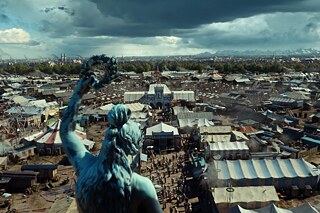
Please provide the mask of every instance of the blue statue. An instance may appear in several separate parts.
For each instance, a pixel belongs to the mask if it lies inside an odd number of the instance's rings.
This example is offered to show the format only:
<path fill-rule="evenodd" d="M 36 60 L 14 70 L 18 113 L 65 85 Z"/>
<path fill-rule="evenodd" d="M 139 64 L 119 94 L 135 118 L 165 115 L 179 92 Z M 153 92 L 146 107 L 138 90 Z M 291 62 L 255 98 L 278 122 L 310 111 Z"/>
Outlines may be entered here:
<path fill-rule="evenodd" d="M 138 212 L 155 213 L 162 212 L 153 183 L 149 179 L 138 174 L 132 171 L 129 160 L 127 156 L 137 154 L 143 140 L 143 135 L 138 124 L 130 120 L 131 112 L 125 105 L 117 104 L 108 114 L 109 127 L 106 132 L 102 147 L 98 156 L 93 156 L 77 138 L 75 132 L 75 128 L 77 112 L 83 95 L 87 93 L 92 87 L 98 89 L 105 85 L 115 78 L 114 72 L 109 72 L 112 74 L 106 74 L 101 84 L 92 73 L 86 74 L 78 83 L 69 102 L 69 104 L 62 118 L 60 129 L 60 134 L 64 149 L 78 176 L 76 186 L 76 198 L 79 212 L 83 212 L 87 213 L 94 212 L 106 212 L 115 213 Z"/>

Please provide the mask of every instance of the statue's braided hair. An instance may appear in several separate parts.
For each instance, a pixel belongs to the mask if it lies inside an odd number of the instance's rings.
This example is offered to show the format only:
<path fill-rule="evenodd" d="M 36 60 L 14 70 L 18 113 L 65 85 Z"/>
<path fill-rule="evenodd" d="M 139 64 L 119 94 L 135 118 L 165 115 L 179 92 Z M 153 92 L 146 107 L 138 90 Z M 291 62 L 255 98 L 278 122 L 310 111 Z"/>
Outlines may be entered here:
<path fill-rule="evenodd" d="M 110 126 L 107 130 L 103 146 L 99 154 L 99 159 L 96 165 L 89 167 L 97 170 L 87 171 L 87 174 L 93 177 L 80 183 L 81 193 L 99 192 L 100 194 L 93 197 L 87 196 L 88 198 L 81 200 L 79 206 L 83 201 L 84 207 L 91 203 L 95 203 L 95 206 L 90 207 L 90 212 L 115 212 L 123 213 L 128 212 L 131 196 L 131 191 L 132 171 L 130 167 L 130 162 L 127 155 L 137 154 L 141 144 L 143 136 L 139 124 L 130 120 L 131 111 L 124 105 L 119 104 L 113 107 L 113 108 L 108 115 L 108 121 Z M 94 188 L 90 188 L 94 184 Z M 93 199 L 101 199 L 99 200 L 91 200 Z"/>

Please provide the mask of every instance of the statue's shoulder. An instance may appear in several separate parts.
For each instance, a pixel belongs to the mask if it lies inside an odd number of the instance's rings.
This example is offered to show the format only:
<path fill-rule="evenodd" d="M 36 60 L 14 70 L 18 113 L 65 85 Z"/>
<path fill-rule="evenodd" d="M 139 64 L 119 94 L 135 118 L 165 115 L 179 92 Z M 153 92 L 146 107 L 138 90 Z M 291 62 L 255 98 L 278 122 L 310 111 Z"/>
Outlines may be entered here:
<path fill-rule="evenodd" d="M 152 198 L 157 199 L 157 195 L 153 184 L 151 180 L 148 178 L 140 175 L 136 173 L 133 173 L 132 178 L 132 189 L 137 193 L 142 196 L 146 198 Z"/>

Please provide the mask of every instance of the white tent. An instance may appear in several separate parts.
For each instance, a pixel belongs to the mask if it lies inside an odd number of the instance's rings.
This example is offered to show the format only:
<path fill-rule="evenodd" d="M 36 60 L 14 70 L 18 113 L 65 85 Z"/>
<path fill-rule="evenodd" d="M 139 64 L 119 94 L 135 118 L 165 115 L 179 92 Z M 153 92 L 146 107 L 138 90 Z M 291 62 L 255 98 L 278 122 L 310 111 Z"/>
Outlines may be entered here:
<path fill-rule="evenodd" d="M 180 128 L 191 127 L 195 126 L 200 127 L 205 127 L 214 126 L 214 123 L 205 118 L 196 119 L 192 119 L 192 118 L 190 119 L 179 119 L 179 124 Z"/>
<path fill-rule="evenodd" d="M 109 111 L 113 108 L 114 104 L 110 103 L 111 104 L 104 105 L 99 107 L 99 109 L 106 111 Z"/>
<path fill-rule="evenodd" d="M 152 136 L 154 132 L 155 133 L 169 133 L 173 132 L 174 137 L 179 135 L 178 129 L 174 127 L 169 125 L 162 122 L 158 124 L 154 126 L 150 127 L 146 129 L 146 136 Z"/>
<path fill-rule="evenodd" d="M 146 139 L 144 145 L 147 146 L 154 146 L 156 150 L 163 151 L 165 151 L 179 148 L 181 146 L 180 141 L 181 138 L 179 134 L 178 129 L 172 126 L 168 125 L 164 123 L 160 123 L 154 126 L 153 126 L 146 129 Z"/>
<path fill-rule="evenodd" d="M 314 166 L 303 159 L 290 159 L 265 159 L 233 160 L 215 161 L 215 163 L 209 166 L 216 166 L 221 170 L 218 174 L 218 180 L 226 186 L 231 182 L 233 185 L 240 186 L 248 186 L 271 185 L 275 186 L 278 189 L 290 189 L 294 185 L 298 186 L 300 189 L 304 189 L 309 184 L 314 190 L 318 185 L 319 181 L 318 179 L 320 171 Z"/>
<path fill-rule="evenodd" d="M 305 204 L 292 208 L 288 209 L 280 208 L 273 204 L 271 204 L 265 207 L 258 209 L 251 210 L 243 208 L 242 207 L 238 205 L 233 207 L 229 209 L 229 213 L 272 213 L 270 212 L 275 213 L 319 213 L 319 211 L 317 210 L 308 203 L 305 203 Z"/>
<path fill-rule="evenodd" d="M 249 154 L 249 148 L 246 144 L 245 142 L 218 142 L 214 143 L 209 143 L 210 148 L 211 156 L 214 156 L 218 154 L 222 157 L 219 159 L 231 159 L 229 158 L 235 159 L 239 157 L 239 158 L 244 159 L 248 158 Z"/>
<path fill-rule="evenodd" d="M 212 194 L 215 203 L 220 213 L 221 212 L 229 212 L 228 209 L 232 206 L 240 205 L 253 209 L 263 206 L 266 206 L 270 204 L 279 202 L 278 196 L 274 186 L 251 186 L 247 187 L 224 187 L 214 188 Z"/>
<path fill-rule="evenodd" d="M 146 105 L 139 103 L 133 103 L 129 104 L 124 104 L 133 112 L 142 112 L 145 108 L 146 110 Z"/>

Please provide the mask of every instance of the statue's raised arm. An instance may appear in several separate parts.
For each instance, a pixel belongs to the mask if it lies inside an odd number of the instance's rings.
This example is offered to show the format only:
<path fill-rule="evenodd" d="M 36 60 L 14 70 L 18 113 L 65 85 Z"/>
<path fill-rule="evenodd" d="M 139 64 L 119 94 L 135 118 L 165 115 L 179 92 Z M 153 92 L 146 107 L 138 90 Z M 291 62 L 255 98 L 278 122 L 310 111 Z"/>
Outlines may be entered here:
<path fill-rule="evenodd" d="M 81 78 L 78 82 L 69 101 L 68 107 L 66 109 L 62 118 L 60 129 L 60 135 L 65 153 L 67 154 L 68 158 L 74 167 L 77 173 L 82 169 L 85 169 L 87 161 L 81 162 L 86 157 L 91 158 L 92 156 L 85 147 L 83 143 L 81 143 L 76 135 L 75 130 L 78 111 L 79 107 L 81 103 L 81 98 L 92 88 L 96 90 L 96 91 L 101 89 L 107 84 L 118 77 L 117 72 L 117 67 L 115 58 L 110 58 L 103 55 L 100 56 L 94 56 L 84 64 L 81 74 Z M 99 81 L 97 77 L 101 78 Z"/>
<path fill-rule="evenodd" d="M 79 212 L 92 213 L 102 212 L 107 213 L 136 213 L 140 212 L 147 213 L 160 213 L 162 212 L 153 183 L 149 179 L 138 174 L 132 171 L 130 161 L 127 155 L 138 155 L 143 142 L 143 134 L 138 123 L 134 122 L 130 119 L 131 115 L 130 109 L 126 106 L 121 104 L 115 105 L 108 114 L 108 121 L 109 127 L 106 132 L 101 149 L 98 156 L 91 155 L 77 138 L 74 131 L 75 129 L 76 117 L 82 96 L 92 88 L 99 89 L 117 77 L 116 72 L 111 68 L 111 72 L 105 72 L 103 80 L 98 81 L 95 75 L 91 73 L 89 68 L 84 74 L 83 77 L 78 83 L 71 98 L 67 109 L 64 114 L 60 128 L 60 134 L 65 152 L 75 169 L 78 177 L 76 184 L 76 199 Z M 110 67 L 114 67 L 112 58 Z M 94 63 L 95 59 L 89 62 Z"/>

